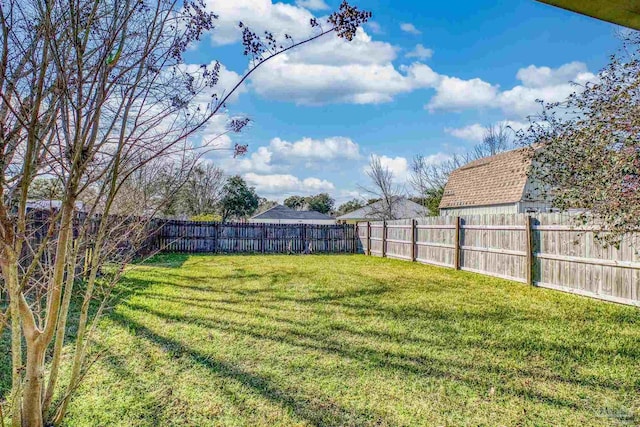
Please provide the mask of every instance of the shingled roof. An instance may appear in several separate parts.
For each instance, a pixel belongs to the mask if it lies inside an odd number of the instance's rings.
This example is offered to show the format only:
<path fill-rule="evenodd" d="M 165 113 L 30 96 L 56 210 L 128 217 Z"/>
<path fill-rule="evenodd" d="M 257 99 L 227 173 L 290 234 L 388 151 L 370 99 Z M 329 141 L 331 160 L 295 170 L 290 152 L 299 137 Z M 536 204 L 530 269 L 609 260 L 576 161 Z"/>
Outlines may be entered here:
<path fill-rule="evenodd" d="M 251 219 L 275 219 L 282 220 L 280 219 L 301 220 L 330 220 L 335 218 L 328 215 L 315 211 L 297 211 L 282 205 L 277 205 L 263 212 L 252 217 Z"/>
<path fill-rule="evenodd" d="M 439 208 L 451 208 L 473 206 L 481 206 L 514 203 L 522 200 L 527 180 L 527 172 L 531 163 L 528 148 L 520 148 L 470 162 L 452 172 L 445 187 L 443 196 Z"/>
<path fill-rule="evenodd" d="M 398 197 L 393 204 L 392 208 L 394 217 L 398 219 L 403 219 L 423 217 L 428 215 L 425 207 L 403 197 Z M 361 208 L 350 212 L 336 218 L 339 220 L 370 219 L 379 219 L 380 211 L 383 210 L 382 205 L 382 201 L 378 201 Z"/>

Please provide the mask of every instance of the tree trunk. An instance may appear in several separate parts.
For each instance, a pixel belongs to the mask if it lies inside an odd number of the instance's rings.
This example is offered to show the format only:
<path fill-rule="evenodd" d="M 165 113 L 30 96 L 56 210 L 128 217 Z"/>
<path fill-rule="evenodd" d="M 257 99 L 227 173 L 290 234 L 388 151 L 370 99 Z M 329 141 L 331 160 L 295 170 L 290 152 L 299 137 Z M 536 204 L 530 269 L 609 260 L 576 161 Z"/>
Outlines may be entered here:
<path fill-rule="evenodd" d="M 73 197 L 62 206 L 60 226 L 52 277 L 47 283 L 49 287 L 47 301 L 47 310 L 43 330 L 38 329 L 33 314 L 23 297 L 20 301 L 23 318 L 23 334 L 26 342 L 27 352 L 27 360 L 25 371 L 22 399 L 22 425 L 30 427 L 43 427 L 43 392 L 45 360 L 45 352 L 51 341 L 58 325 L 64 280 L 64 274 L 67 263 L 67 252 L 72 233 Z"/>
<path fill-rule="evenodd" d="M 44 375 L 44 348 L 39 342 L 27 344 L 27 361 L 25 371 L 25 376 L 22 403 L 22 427 L 39 427 L 43 426 L 42 399 L 42 390 Z"/>
<path fill-rule="evenodd" d="M 12 409 L 12 426 L 17 427 L 21 425 L 20 413 L 21 391 L 20 389 L 22 384 L 21 378 L 22 356 L 22 336 L 19 303 L 19 283 L 17 269 L 17 260 L 10 250 L 6 247 L 5 251 L 6 257 L 1 266 L 1 270 L 6 284 L 9 290 L 9 300 L 11 312 L 10 316 L 11 322 L 11 342 L 12 364 L 12 389 L 11 393 Z"/>
<path fill-rule="evenodd" d="M 90 263 L 90 273 L 87 281 L 77 326 L 75 349 L 67 392 L 53 418 L 53 424 L 57 426 L 61 423 L 65 415 L 73 391 L 77 387 L 81 374 L 81 370 L 86 352 L 85 335 L 89 314 L 89 310 L 99 266 L 99 248 L 102 243 L 106 227 L 106 222 L 101 224 L 98 234 L 94 243 L 96 247 L 92 255 Z"/>
<path fill-rule="evenodd" d="M 51 365 L 48 383 L 43 402 L 43 412 L 48 412 L 53 396 L 57 382 L 66 329 L 67 318 L 71 300 L 75 276 L 75 269 L 77 257 L 80 245 L 78 241 L 72 242 L 72 249 L 69 253 L 67 267 L 67 274 L 65 287 L 54 343 L 54 349 L 51 361 Z"/>

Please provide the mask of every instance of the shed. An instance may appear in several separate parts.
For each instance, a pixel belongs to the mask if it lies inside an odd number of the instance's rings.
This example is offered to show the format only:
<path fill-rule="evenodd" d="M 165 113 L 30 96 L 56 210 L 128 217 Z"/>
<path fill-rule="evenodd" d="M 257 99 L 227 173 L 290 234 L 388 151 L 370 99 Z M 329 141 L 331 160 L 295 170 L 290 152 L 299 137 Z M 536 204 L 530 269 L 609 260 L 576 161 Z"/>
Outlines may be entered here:
<path fill-rule="evenodd" d="M 439 207 L 441 215 L 508 214 L 534 212 L 549 212 L 552 207 L 540 190 L 540 186 L 530 177 L 531 163 L 530 148 L 520 148 L 473 161 L 453 171 L 450 175 Z"/>

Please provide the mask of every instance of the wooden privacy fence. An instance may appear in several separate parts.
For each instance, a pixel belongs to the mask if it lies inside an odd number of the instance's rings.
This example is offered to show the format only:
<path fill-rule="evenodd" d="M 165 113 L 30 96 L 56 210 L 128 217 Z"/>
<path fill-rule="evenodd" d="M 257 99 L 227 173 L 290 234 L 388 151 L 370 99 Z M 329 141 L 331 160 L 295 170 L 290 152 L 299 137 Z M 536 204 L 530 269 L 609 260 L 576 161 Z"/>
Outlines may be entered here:
<path fill-rule="evenodd" d="M 162 251 L 192 253 L 353 253 L 358 252 L 358 240 L 354 225 L 277 224 L 231 223 L 168 220 L 156 222 L 158 227 L 155 239 L 155 248 Z"/>
<path fill-rule="evenodd" d="M 454 268 L 620 303 L 640 306 L 640 257 L 630 243 L 637 241 L 637 234 L 630 234 L 624 237 L 619 248 L 602 245 L 596 238 L 598 230 L 588 226 L 579 227 L 571 217 L 563 214 L 478 215 L 461 217 L 432 217 L 409 220 L 362 222 L 358 224 L 358 233 L 362 248 L 367 255 L 395 258 Z"/>

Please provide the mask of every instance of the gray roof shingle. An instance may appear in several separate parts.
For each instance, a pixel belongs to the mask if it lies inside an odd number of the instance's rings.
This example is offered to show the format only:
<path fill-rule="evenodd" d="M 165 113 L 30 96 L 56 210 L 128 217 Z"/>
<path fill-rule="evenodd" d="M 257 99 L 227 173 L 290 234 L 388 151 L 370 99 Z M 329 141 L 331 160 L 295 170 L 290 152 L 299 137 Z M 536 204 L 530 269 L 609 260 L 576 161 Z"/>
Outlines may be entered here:
<path fill-rule="evenodd" d="M 400 219 L 404 219 L 424 217 L 428 215 L 426 208 L 412 201 L 405 198 L 399 198 L 393 205 L 393 213 L 395 218 Z M 376 218 L 376 214 L 382 210 L 381 207 L 382 201 L 378 201 L 338 217 L 336 218 L 339 220 L 370 219 L 374 220 L 381 218 Z"/>
<path fill-rule="evenodd" d="M 335 218 L 328 215 L 315 211 L 297 211 L 282 205 L 277 205 L 263 212 L 252 217 L 251 219 L 280 219 L 303 220 L 330 220 Z"/>
<path fill-rule="evenodd" d="M 523 197 L 524 191 L 528 178 L 527 174 L 531 161 L 530 148 L 520 148 L 473 161 L 453 171 L 450 175 L 439 207 L 448 208 L 502 204 L 519 202 Z"/>

